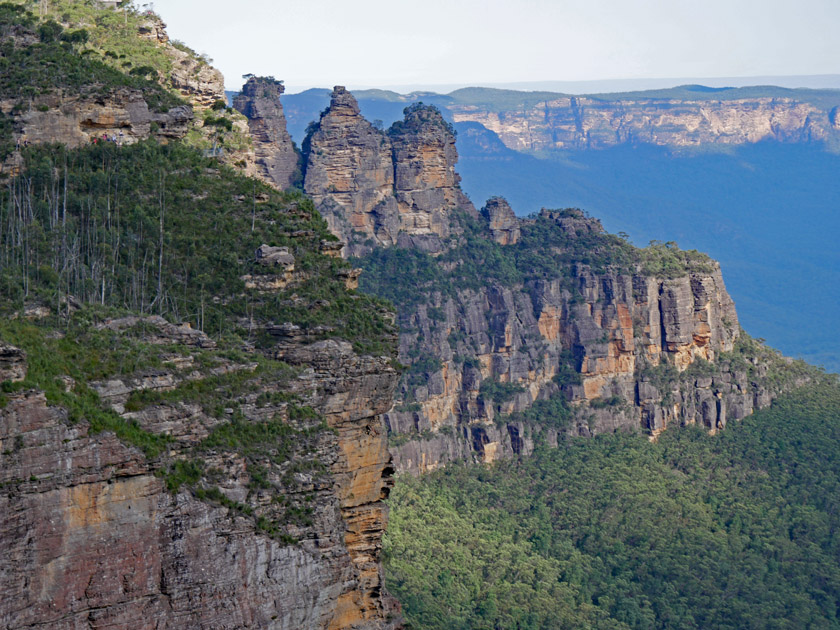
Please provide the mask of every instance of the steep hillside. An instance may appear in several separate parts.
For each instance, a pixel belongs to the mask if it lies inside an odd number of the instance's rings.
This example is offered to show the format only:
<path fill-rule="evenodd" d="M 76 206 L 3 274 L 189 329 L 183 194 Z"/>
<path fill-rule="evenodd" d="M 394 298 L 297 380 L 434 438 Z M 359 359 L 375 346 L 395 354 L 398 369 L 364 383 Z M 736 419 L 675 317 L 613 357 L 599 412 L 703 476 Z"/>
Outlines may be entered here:
<path fill-rule="evenodd" d="M 355 292 L 357 274 L 336 255 L 340 247 L 309 200 L 299 193 L 284 193 L 240 173 L 250 164 L 237 159 L 238 173 L 222 163 L 233 159 L 232 140 L 248 123 L 207 90 L 198 68 L 182 84 L 161 22 L 152 14 L 115 11 L 94 3 L 50 2 L 64 25 L 9 4 L 0 5 L 3 61 L 16 72 L 4 75 L 8 110 L 3 127 L 8 158 L 0 204 L 0 626 L 12 628 L 139 627 L 386 628 L 399 622 L 382 586 L 379 558 L 392 472 L 382 414 L 390 407 L 398 378 L 393 314 L 382 301 Z"/>
<path fill-rule="evenodd" d="M 377 302 L 347 289 L 349 267 L 333 256 L 332 237 L 308 200 L 296 194 L 284 195 L 202 157 L 189 147 L 148 142 L 122 148 L 109 144 L 72 151 L 54 147 L 23 151 L 23 171 L 2 194 L 2 287 L 4 380 L 0 427 L 0 548 L 3 595 L 0 616 L 8 627 L 23 628 L 45 623 L 64 628 L 92 622 L 157 628 L 162 623 L 200 627 L 381 627 L 386 614 L 377 561 L 391 471 L 381 414 L 389 408 L 398 373 L 388 364 L 394 348 L 389 313 Z"/>
<path fill-rule="evenodd" d="M 60 0 L 48 3 L 26 1 L 0 4 L 0 39 L 6 66 L 0 90 L 0 159 L 4 159 L 0 172 L 13 173 L 19 165 L 11 150 L 19 145 L 55 143 L 76 147 L 105 140 L 128 145 L 152 136 L 164 142 L 179 139 L 251 174 L 257 174 L 246 119 L 226 106 L 222 76 L 209 62 L 181 43 L 170 41 L 160 18 L 150 11 L 140 12 L 132 8 L 110 9 L 101 3 Z"/>

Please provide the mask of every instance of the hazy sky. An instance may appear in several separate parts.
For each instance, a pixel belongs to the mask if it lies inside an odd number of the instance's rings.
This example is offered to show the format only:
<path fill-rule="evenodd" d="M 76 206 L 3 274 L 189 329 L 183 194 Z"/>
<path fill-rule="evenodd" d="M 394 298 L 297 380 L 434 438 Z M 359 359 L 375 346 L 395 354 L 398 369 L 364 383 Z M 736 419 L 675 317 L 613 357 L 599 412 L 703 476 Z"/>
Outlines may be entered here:
<path fill-rule="evenodd" d="M 225 75 L 228 89 L 241 87 L 241 75 L 249 72 L 284 79 L 289 91 L 342 84 L 353 87 L 408 85 L 477 84 L 561 80 L 570 81 L 625 78 L 830 74 L 839 72 L 840 0 L 412 0 L 168 0 L 158 0 L 152 5 L 168 24 L 170 35 L 209 55 Z"/>

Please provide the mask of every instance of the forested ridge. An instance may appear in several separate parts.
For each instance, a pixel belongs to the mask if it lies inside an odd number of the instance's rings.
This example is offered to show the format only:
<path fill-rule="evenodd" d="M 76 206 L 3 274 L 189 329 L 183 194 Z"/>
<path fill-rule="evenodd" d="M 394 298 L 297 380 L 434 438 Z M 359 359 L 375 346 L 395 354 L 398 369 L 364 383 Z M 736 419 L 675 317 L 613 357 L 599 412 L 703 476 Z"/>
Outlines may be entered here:
<path fill-rule="evenodd" d="M 558 448 L 540 448 L 531 458 L 483 467 L 454 466 L 418 479 L 402 476 L 391 496 L 391 519 L 385 543 L 388 588 L 399 597 L 413 628 L 687 628 L 838 628 L 840 623 L 840 387 L 831 377 L 827 382 L 802 388 L 714 437 L 697 428 L 667 431 L 654 443 L 634 434 L 570 439 Z"/>

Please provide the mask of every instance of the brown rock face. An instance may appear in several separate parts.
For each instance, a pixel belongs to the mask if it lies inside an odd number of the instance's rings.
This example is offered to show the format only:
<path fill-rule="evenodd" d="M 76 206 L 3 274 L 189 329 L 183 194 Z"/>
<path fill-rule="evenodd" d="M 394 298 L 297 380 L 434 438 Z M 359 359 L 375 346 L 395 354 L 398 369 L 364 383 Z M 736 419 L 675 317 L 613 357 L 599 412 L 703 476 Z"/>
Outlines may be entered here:
<path fill-rule="evenodd" d="M 58 94 L 44 95 L 35 100 L 30 109 L 18 115 L 16 123 L 20 130 L 19 139 L 35 144 L 46 143 L 58 143 L 73 147 L 83 146 L 106 135 L 110 138 L 117 138 L 122 144 L 131 144 L 152 136 L 165 140 L 181 138 L 190 130 L 193 118 L 192 110 L 186 106 L 176 107 L 164 113 L 151 112 L 140 91 L 122 87 L 106 97 L 82 97 Z M 11 112 L 17 101 L 0 101 L 0 110 L 7 114 Z"/>
<path fill-rule="evenodd" d="M 667 146 L 695 146 L 703 144 L 744 144 L 769 139 L 785 142 L 799 142 L 826 139 L 833 132 L 830 114 L 812 105 L 785 98 L 765 98 L 730 100 L 680 100 L 644 99 L 615 101 L 578 97 L 561 97 L 517 110 L 495 112 L 472 106 L 451 106 L 455 122 L 477 122 L 496 133 L 508 148 L 524 151 L 538 151 L 567 148 L 600 148 L 626 143 L 646 143 Z"/>
<path fill-rule="evenodd" d="M 340 85 L 332 93 L 330 106 L 322 116 L 316 130 L 305 142 L 306 163 L 304 188 L 328 223 L 332 232 L 343 241 L 352 245 L 362 238 L 373 238 L 377 243 L 394 244 L 399 230 L 399 221 L 396 201 L 393 194 L 394 174 L 390 140 L 362 117 L 356 99 Z"/>
<path fill-rule="evenodd" d="M 0 382 L 7 381 L 21 381 L 25 379 L 26 373 L 25 353 L 20 349 L 0 341 Z"/>
<path fill-rule="evenodd" d="M 70 424 L 61 408 L 48 406 L 42 393 L 32 391 L 14 395 L 0 412 L 0 619 L 6 628 L 161 628 L 386 629 L 393 607 L 383 594 L 379 557 L 388 512 L 383 501 L 390 489 L 392 472 L 381 415 L 390 406 L 397 375 L 384 358 L 358 357 L 347 342 L 326 341 L 309 345 L 289 344 L 277 349 L 278 356 L 303 370 L 292 386 L 301 400 L 319 410 L 332 430 L 319 433 L 314 452 L 326 472 L 300 477 L 297 487 L 311 498 L 312 522 L 298 525 L 298 543 L 285 544 L 256 529 L 254 518 L 218 502 L 198 500 L 189 490 L 171 494 L 158 474 L 164 462 L 150 460 L 109 433 L 92 435 L 85 421 Z M 163 403 L 128 415 L 146 430 L 172 435 L 169 458 L 203 438 L 218 420 L 204 416 L 198 405 Z M 220 489 L 233 501 L 247 501 L 258 514 L 274 509 L 269 495 L 245 498 L 252 481 L 238 456 L 209 453 L 206 463 L 221 474 Z M 279 410 L 249 403 L 241 407 L 249 421 L 263 420 Z M 147 383 L 126 381 L 124 387 L 146 387 Z M 173 370 L 168 380 L 182 378 Z"/>
<path fill-rule="evenodd" d="M 767 404 L 776 393 L 773 384 L 751 375 L 725 357 L 739 336 L 738 318 L 717 265 L 712 262 L 709 270 L 690 271 L 680 278 L 661 278 L 638 273 L 595 272 L 581 263 L 550 276 L 507 287 L 491 280 L 484 289 L 466 289 L 446 297 L 434 293 L 401 319 L 400 360 L 410 365 L 416 356 L 438 359 L 440 366 L 405 382 L 386 418 L 390 431 L 401 436 L 400 445 L 391 447 L 397 471 L 421 472 L 459 460 L 489 461 L 518 454 L 528 454 L 533 448 L 535 431 L 541 431 L 550 444 L 562 433 L 584 435 L 621 430 L 644 430 L 655 436 L 668 425 L 698 424 L 713 432 Z M 564 396 L 571 408 L 571 423 L 561 428 L 533 426 L 503 416 L 529 409 L 535 402 L 554 396 Z M 598 222 L 574 211 L 543 211 L 537 222 L 553 223 L 571 238 L 586 238 L 604 230 Z M 486 384 L 517 385 L 510 395 L 495 399 Z"/>
<path fill-rule="evenodd" d="M 453 130 L 437 109 L 414 105 L 406 108 L 404 120 L 393 125 L 389 132 L 392 144 L 395 174 L 394 185 L 400 216 L 400 231 L 410 235 L 435 235 L 441 238 L 448 238 L 450 229 L 449 211 L 457 207 L 470 210 L 474 215 L 475 209 L 459 188 L 460 177 L 454 170 L 458 158 Z"/>
<path fill-rule="evenodd" d="M 519 223 L 512 209 L 506 200 L 500 197 L 493 197 L 487 201 L 486 205 L 481 211 L 482 216 L 489 222 L 489 226 L 494 240 L 501 245 L 515 244 L 519 239 L 520 234 Z"/>
<path fill-rule="evenodd" d="M 286 122 L 280 98 L 285 89 L 282 83 L 266 78 L 251 77 L 242 88 L 242 92 L 234 99 L 233 106 L 247 118 L 250 132 L 254 141 L 257 165 L 261 177 L 282 189 L 289 188 L 296 180 L 298 168 L 298 155 L 286 127 Z"/>
<path fill-rule="evenodd" d="M 222 73 L 203 59 L 172 44 L 166 30 L 166 25 L 156 14 L 150 13 L 146 15 L 146 22 L 139 27 L 138 36 L 152 42 L 162 49 L 172 62 L 172 68 L 163 86 L 177 90 L 183 98 L 197 108 L 209 107 L 219 100 L 225 100 L 224 79 Z"/>
<path fill-rule="evenodd" d="M 387 134 L 375 128 L 362 117 L 356 99 L 339 85 L 333 92 L 330 107 L 322 116 L 317 128 L 305 142 L 305 190 L 310 195 L 336 235 L 348 244 L 345 255 L 358 255 L 369 251 L 373 245 L 392 245 L 401 240 L 432 251 L 440 250 L 442 239 L 450 235 L 449 212 L 459 207 L 475 215 L 475 209 L 459 188 L 459 178 L 454 168 L 457 158 L 452 130 L 436 109 L 414 106 L 406 110 L 405 120 L 394 125 Z"/>

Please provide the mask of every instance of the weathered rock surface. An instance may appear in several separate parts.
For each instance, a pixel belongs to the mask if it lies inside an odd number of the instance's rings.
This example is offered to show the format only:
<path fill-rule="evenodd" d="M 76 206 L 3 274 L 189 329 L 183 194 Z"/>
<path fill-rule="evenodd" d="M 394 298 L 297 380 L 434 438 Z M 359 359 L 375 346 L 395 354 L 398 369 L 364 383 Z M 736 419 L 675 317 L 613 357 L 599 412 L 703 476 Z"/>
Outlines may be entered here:
<path fill-rule="evenodd" d="M 387 136 L 362 118 L 356 99 L 340 85 L 332 93 L 330 108 L 323 113 L 317 128 L 305 143 L 305 171 L 304 188 L 328 223 L 332 232 L 341 240 L 354 246 L 359 239 L 373 238 L 376 242 L 389 245 L 395 243 L 400 227 L 397 204 L 394 195 L 394 172 L 391 143 Z"/>
<path fill-rule="evenodd" d="M 449 212 L 459 207 L 475 215 L 475 209 L 459 189 L 459 178 L 454 169 L 457 158 L 452 130 L 436 109 L 417 107 L 407 108 L 404 121 L 397 123 L 386 133 L 377 129 L 362 117 L 356 99 L 340 85 L 332 93 L 330 106 L 323 114 L 316 128 L 304 143 L 305 163 L 304 187 L 330 226 L 331 231 L 348 244 L 344 255 L 357 255 L 369 252 L 374 245 L 390 246 L 399 242 L 400 238 L 431 251 L 440 250 L 442 238 L 449 236 Z"/>
<path fill-rule="evenodd" d="M 286 122 L 280 98 L 285 89 L 282 83 L 262 77 L 250 77 L 234 100 L 232 105 L 248 119 L 249 130 L 255 146 L 256 160 L 260 176 L 281 189 L 290 188 L 298 175 L 298 154 L 286 127 Z"/>
<path fill-rule="evenodd" d="M 26 355 L 22 350 L 4 342 L 0 341 L 0 382 L 7 381 L 21 381 L 25 379 L 26 375 Z"/>
<path fill-rule="evenodd" d="M 668 425 L 700 424 L 713 432 L 769 403 L 776 391 L 727 358 L 739 334 L 737 314 L 717 266 L 673 279 L 652 277 L 644 274 L 594 273 L 586 264 L 573 265 L 570 280 L 560 269 L 556 278 L 547 277 L 512 287 L 489 281 L 484 289 L 465 289 L 448 298 L 436 293 L 401 318 L 400 361 L 410 365 L 419 357 L 435 357 L 441 367 L 404 380 L 393 409 L 385 417 L 393 435 L 392 450 L 397 471 L 423 472 L 457 460 L 493 461 L 498 458 L 530 453 L 537 432 L 554 444 L 559 434 L 588 435 L 619 430 L 644 430 L 654 437 Z M 526 410 L 537 401 L 562 396 L 572 408 L 572 422 L 563 426 L 528 424 L 507 415 Z M 600 223 L 579 213 L 543 211 L 541 219 L 553 221 L 569 236 L 578 237 L 603 230 Z M 510 394 L 498 401 L 482 384 L 514 385 Z M 511 234 L 509 222 L 503 235 Z"/>
<path fill-rule="evenodd" d="M 508 245 L 517 243 L 520 235 L 519 222 L 514 212 L 506 200 L 501 197 L 494 197 L 489 199 L 481 211 L 482 216 L 489 222 L 489 227 L 492 234 L 493 240 L 502 245 Z"/>
<path fill-rule="evenodd" d="M 63 410 L 47 405 L 43 394 L 34 390 L 13 395 L 0 413 L 0 626 L 10 628 L 52 627 L 57 628 L 104 627 L 168 628 L 380 629 L 393 626 L 394 605 L 383 593 L 379 554 L 388 512 L 383 501 L 391 486 L 391 466 L 381 414 L 389 408 L 398 376 L 385 358 L 359 357 L 345 342 L 325 341 L 307 345 L 291 343 L 278 347 L 278 355 L 302 371 L 288 387 L 323 416 L 331 429 L 320 432 L 306 457 L 316 457 L 325 473 L 294 473 L 286 500 L 305 501 L 313 508 L 311 520 L 291 527 L 298 543 L 286 544 L 257 529 L 254 518 L 228 505 L 198 499 L 191 491 L 169 492 L 158 474 L 165 464 L 205 437 L 221 420 L 206 416 L 199 405 L 179 403 L 160 404 L 125 415 L 147 431 L 163 432 L 174 438 L 164 459 L 148 461 L 139 450 L 126 446 L 111 433 L 92 434 L 85 420 L 70 425 Z M 271 516 L 276 509 L 270 492 L 253 492 L 249 469 L 240 455 L 210 452 L 205 455 L 207 465 L 220 474 L 220 491 L 233 502 L 247 502 L 256 514 Z M 248 421 L 261 421 L 283 412 L 283 406 L 260 406 L 252 394 L 241 406 Z M 157 380 L 172 385 L 189 372 L 190 364 L 157 373 Z M 127 391 L 148 386 L 148 378 L 124 380 Z M 114 320 L 109 327 L 118 331 L 136 323 Z M 270 476 L 284 471 L 265 462 Z"/>
<path fill-rule="evenodd" d="M 458 159 L 454 131 L 437 109 L 415 105 L 405 109 L 404 120 L 393 125 L 388 133 L 392 143 L 394 166 L 394 188 L 400 215 L 400 231 L 413 236 L 434 235 L 441 238 L 448 238 L 450 225 L 449 212 L 456 207 L 475 212 L 473 206 L 459 188 L 460 177 L 454 169 Z"/>
<path fill-rule="evenodd" d="M 535 106 L 499 112 L 463 105 L 450 106 L 455 122 L 476 122 L 496 133 L 508 148 L 523 151 L 540 151 L 569 148 L 601 148 L 626 143 L 642 143 L 680 147 L 714 144 L 746 144 L 771 139 L 783 142 L 801 142 L 827 139 L 832 132 L 833 122 L 829 113 L 809 103 L 799 102 L 789 98 L 766 98 L 727 100 L 698 100 L 640 99 L 616 101 L 569 96 L 542 102 Z"/>
<path fill-rule="evenodd" d="M 155 13 L 145 13 L 146 22 L 139 27 L 138 36 L 152 42 L 162 49 L 171 60 L 172 68 L 169 74 L 162 82 L 164 87 L 176 90 L 181 96 L 195 107 L 201 109 L 212 106 L 217 100 L 225 101 L 224 78 L 221 72 L 212 66 L 205 59 L 172 44 L 166 30 L 166 24 Z"/>
<path fill-rule="evenodd" d="M 82 97 L 57 93 L 43 95 L 33 100 L 31 107 L 16 116 L 16 136 L 21 143 L 28 142 L 33 144 L 58 143 L 72 147 L 76 147 L 91 143 L 95 139 L 102 142 L 104 135 L 123 144 L 131 144 L 152 136 L 165 141 L 183 137 L 192 126 L 193 116 L 192 110 L 186 106 L 180 106 L 163 113 L 151 112 L 140 90 L 121 88 L 104 97 Z M 10 115 L 18 100 L 0 101 L 0 112 Z"/>

